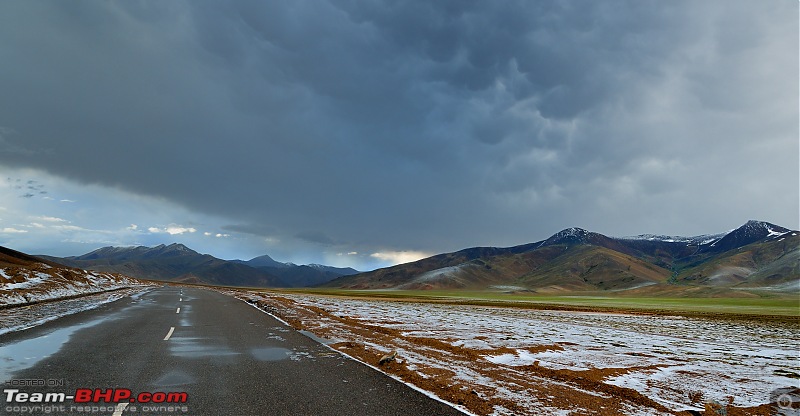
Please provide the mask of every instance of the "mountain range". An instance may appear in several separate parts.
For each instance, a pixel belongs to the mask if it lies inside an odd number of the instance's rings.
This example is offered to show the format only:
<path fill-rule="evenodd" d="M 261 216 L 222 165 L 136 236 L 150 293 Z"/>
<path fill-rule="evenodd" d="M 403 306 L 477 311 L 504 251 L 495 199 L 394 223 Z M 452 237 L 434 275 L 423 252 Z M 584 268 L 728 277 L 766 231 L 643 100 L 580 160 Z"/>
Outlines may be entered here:
<path fill-rule="evenodd" d="M 321 284 L 341 276 L 359 272 L 350 268 L 340 268 L 318 265 L 298 265 L 278 262 L 267 256 L 260 256 L 248 261 L 236 260 L 223 260 L 207 254 L 201 254 L 181 244 L 175 243 L 168 245 L 160 245 L 153 247 L 104 247 L 80 256 L 65 257 L 37 256 L 43 259 L 71 267 L 106 272 L 113 272 L 143 279 L 231 286 L 262 287 L 300 287 Z"/>
<path fill-rule="evenodd" d="M 800 232 L 761 221 L 749 221 L 744 225 L 726 233 L 688 237 L 645 235 L 616 238 L 578 228 L 565 229 L 542 241 L 507 248 L 477 247 L 438 255 L 408 263 L 364 273 L 340 277 L 322 285 L 331 288 L 362 289 L 441 289 L 496 290 L 512 292 L 562 293 L 579 291 L 588 292 L 619 292 L 635 294 L 683 293 L 745 295 L 748 289 L 769 290 L 776 293 L 800 291 Z"/>
<path fill-rule="evenodd" d="M 218 285 L 257 287 L 295 287 L 316 286 L 351 289 L 453 289 L 548 293 L 585 292 L 619 292 L 623 294 L 654 294 L 686 292 L 702 295 L 742 295 L 749 289 L 769 290 L 775 293 L 800 291 L 800 232 L 761 221 L 749 221 L 744 225 L 725 233 L 686 237 L 645 234 L 631 237 L 611 237 L 579 228 L 567 228 L 542 241 L 511 247 L 475 247 L 437 255 L 413 262 L 361 273 L 351 268 L 338 268 L 314 264 L 306 265 L 279 262 L 266 255 L 247 260 L 223 260 L 207 254 L 201 254 L 181 244 L 160 245 L 155 247 L 104 247 L 83 255 L 63 258 L 39 256 L 47 261 L 81 269 L 117 273 L 144 279 Z"/>

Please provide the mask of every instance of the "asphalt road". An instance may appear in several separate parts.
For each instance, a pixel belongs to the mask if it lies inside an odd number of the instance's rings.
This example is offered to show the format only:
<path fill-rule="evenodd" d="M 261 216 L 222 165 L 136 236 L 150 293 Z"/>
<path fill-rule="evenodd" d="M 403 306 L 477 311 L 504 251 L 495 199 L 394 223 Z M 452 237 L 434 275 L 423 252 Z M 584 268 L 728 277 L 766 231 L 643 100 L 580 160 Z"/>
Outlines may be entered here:
<path fill-rule="evenodd" d="M 209 290 L 165 287 L 53 321 L 27 330 L 0 336 L 0 383 L 5 382 L 0 414 L 16 414 L 29 409 L 35 414 L 46 414 L 46 406 L 57 415 L 217 415 L 461 415 L 459 411 L 432 399 L 368 367 L 335 352 L 239 300 Z M 80 388 L 99 389 L 130 389 L 134 395 L 143 392 L 187 392 L 188 403 L 175 405 L 131 403 L 124 405 L 105 403 L 89 404 L 87 409 L 69 399 L 62 403 L 43 403 L 19 402 L 9 403 L 7 389 L 14 389 L 26 394 L 51 392 L 72 395 Z"/>

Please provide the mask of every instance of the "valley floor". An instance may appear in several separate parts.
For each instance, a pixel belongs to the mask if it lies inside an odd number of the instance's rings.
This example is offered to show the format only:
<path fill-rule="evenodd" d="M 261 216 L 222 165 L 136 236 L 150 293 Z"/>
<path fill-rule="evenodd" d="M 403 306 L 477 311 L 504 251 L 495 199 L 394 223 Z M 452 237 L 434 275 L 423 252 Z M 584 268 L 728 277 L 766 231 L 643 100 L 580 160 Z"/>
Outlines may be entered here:
<path fill-rule="evenodd" d="M 381 370 L 477 415 L 531 414 L 645 414 L 662 415 L 725 408 L 728 415 L 769 414 L 775 390 L 784 387 L 798 388 L 800 381 L 800 325 L 796 320 L 722 319 L 640 314 L 561 311 L 346 298 L 312 295 L 230 291 L 235 295 L 325 341 L 330 347 L 376 367 L 383 355 L 397 350 L 397 359 L 381 366 Z"/>

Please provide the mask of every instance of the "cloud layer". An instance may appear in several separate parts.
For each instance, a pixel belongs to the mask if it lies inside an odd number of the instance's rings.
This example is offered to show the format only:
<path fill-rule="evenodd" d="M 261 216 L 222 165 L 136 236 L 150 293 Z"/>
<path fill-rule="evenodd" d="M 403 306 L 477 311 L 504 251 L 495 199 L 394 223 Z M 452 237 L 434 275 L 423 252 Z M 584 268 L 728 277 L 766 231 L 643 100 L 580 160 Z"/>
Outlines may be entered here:
<path fill-rule="evenodd" d="M 194 213 L 226 219 L 212 234 L 238 233 L 317 252 L 399 253 L 405 251 L 440 252 L 475 245 L 509 245 L 539 240 L 567 226 L 580 226 L 613 235 L 653 232 L 692 234 L 726 230 L 754 217 L 798 228 L 798 30 L 796 2 L 543 2 L 407 2 L 369 1 L 71 3 L 55 2 L 10 2 L 0 5 L 0 102 L 0 165 L 10 168 L 35 168 L 77 183 L 94 184 L 168 201 Z M 179 217 L 151 226 L 175 236 L 194 233 Z"/>

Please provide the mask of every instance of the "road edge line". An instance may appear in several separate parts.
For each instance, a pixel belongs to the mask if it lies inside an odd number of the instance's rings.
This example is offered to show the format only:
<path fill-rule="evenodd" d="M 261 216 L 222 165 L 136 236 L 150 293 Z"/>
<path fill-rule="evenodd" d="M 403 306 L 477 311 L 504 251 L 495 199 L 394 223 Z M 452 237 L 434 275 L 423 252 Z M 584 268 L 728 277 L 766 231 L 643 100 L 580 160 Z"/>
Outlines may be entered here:
<path fill-rule="evenodd" d="M 312 338 L 295 329 L 284 320 L 269 312 L 259 308 L 257 304 L 249 302 L 233 295 L 232 297 L 241 301 L 268 315 L 289 327 L 291 329 L 334 352 L 338 353 L 343 356 L 368 367 L 428 397 L 444 404 L 469 416 L 478 416 L 467 409 L 451 402 L 445 400 L 437 396 L 432 392 L 423 389 L 415 385 L 409 383 L 392 374 L 387 373 L 376 367 L 370 364 L 360 360 L 348 354 L 323 343 L 320 343 Z"/>

